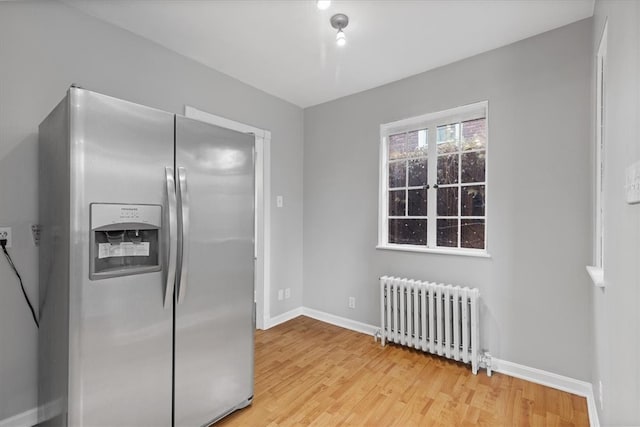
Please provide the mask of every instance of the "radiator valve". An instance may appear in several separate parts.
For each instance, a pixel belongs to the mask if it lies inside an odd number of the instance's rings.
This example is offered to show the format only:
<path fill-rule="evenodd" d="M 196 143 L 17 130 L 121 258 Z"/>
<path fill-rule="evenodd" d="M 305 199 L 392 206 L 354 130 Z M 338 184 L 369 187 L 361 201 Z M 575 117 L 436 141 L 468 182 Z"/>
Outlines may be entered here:
<path fill-rule="evenodd" d="M 486 368 L 487 372 L 487 376 L 491 377 L 492 373 L 492 358 L 490 354 L 490 353 L 485 351 L 481 357 L 481 359 L 480 363 L 482 367 Z"/>

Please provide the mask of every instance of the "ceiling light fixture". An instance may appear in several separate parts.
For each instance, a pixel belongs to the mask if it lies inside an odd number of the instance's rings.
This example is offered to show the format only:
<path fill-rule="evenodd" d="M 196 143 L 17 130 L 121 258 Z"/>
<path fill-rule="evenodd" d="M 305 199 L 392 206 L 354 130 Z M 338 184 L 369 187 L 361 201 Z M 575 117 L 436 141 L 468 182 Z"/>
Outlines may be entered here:
<path fill-rule="evenodd" d="M 338 46 L 344 46 L 346 43 L 346 35 L 342 30 L 348 26 L 349 20 L 348 16 L 341 14 L 335 14 L 330 18 L 330 22 L 332 27 L 338 30 L 336 37 L 336 42 Z"/>
<path fill-rule="evenodd" d="M 328 9 L 331 3 L 331 0 L 317 0 L 316 4 L 318 9 L 320 10 L 324 10 Z"/>

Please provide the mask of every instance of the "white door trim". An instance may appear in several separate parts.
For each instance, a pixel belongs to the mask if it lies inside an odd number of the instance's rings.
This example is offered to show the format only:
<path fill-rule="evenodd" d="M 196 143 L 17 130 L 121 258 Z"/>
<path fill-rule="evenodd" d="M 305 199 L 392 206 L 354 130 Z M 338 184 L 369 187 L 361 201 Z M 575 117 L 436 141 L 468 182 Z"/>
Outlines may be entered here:
<path fill-rule="evenodd" d="M 270 227 L 270 195 L 271 191 L 270 176 L 270 150 L 271 132 L 209 113 L 190 106 L 185 105 L 185 116 L 197 120 L 240 132 L 254 134 L 256 143 L 256 157 L 255 161 L 256 173 L 256 240 L 255 244 L 256 252 L 255 296 L 256 308 L 256 328 L 261 329 L 268 327 L 268 319 L 270 319 L 270 298 L 270 249 L 271 236 Z"/>

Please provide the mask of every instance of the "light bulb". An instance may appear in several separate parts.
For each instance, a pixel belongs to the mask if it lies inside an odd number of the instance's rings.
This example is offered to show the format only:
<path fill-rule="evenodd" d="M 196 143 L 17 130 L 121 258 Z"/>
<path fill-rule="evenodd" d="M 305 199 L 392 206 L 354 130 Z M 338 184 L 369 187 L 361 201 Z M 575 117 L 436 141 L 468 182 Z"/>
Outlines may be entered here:
<path fill-rule="evenodd" d="M 344 32 L 340 29 L 337 33 L 336 38 L 336 42 L 338 46 L 344 46 L 346 43 L 346 37 Z"/>
<path fill-rule="evenodd" d="M 320 10 L 325 10 L 329 8 L 331 1 L 329 0 L 317 0 L 317 8 Z"/>

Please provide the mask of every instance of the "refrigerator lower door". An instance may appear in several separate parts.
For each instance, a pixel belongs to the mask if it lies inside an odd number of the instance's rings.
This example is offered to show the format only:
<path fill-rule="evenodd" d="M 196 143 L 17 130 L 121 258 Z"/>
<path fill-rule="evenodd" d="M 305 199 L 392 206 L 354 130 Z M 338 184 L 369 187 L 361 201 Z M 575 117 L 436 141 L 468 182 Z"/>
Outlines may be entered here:
<path fill-rule="evenodd" d="M 248 405 L 253 397 L 253 344 L 254 323 L 253 312 L 254 279 L 253 240 L 254 214 L 254 176 L 253 153 L 254 137 L 177 116 L 176 129 L 176 163 L 178 190 L 179 229 L 182 225 L 182 263 L 179 267 L 175 310 L 175 406 L 174 413 L 176 426 L 201 426 L 206 425 L 241 407 Z"/>
<path fill-rule="evenodd" d="M 172 422 L 172 361 L 173 303 L 166 308 L 164 302 L 166 265 L 161 265 L 161 270 L 128 275 L 126 268 L 121 276 L 90 280 L 90 231 L 92 204 L 117 204 L 150 205 L 154 211 L 161 210 L 166 216 L 167 204 L 165 168 L 173 164 L 173 115 L 85 90 L 71 88 L 71 219 L 69 306 L 69 426 L 170 426 Z M 167 248 L 166 220 L 159 229 L 161 247 Z M 125 257 L 107 253 L 106 259 L 129 261 Z M 131 210 L 124 210 L 123 216 L 134 215 Z"/>

